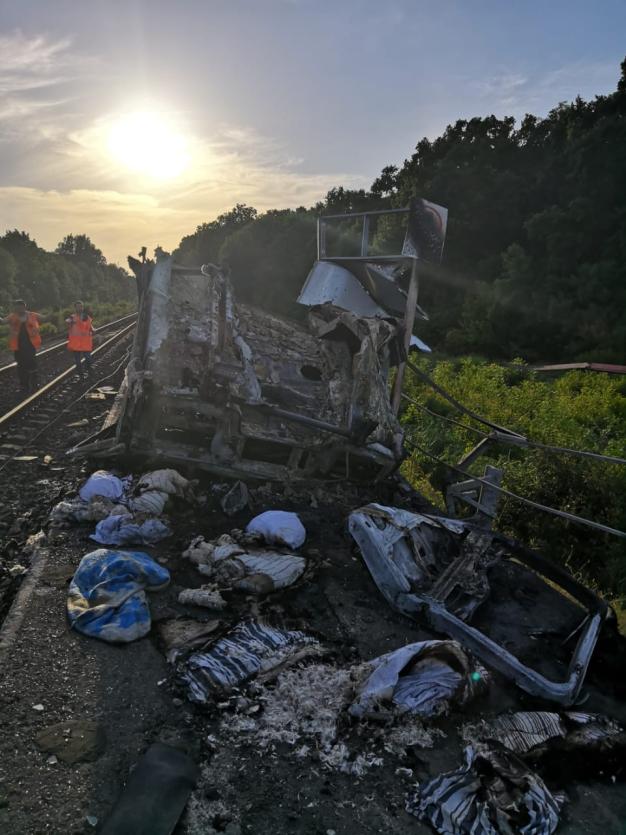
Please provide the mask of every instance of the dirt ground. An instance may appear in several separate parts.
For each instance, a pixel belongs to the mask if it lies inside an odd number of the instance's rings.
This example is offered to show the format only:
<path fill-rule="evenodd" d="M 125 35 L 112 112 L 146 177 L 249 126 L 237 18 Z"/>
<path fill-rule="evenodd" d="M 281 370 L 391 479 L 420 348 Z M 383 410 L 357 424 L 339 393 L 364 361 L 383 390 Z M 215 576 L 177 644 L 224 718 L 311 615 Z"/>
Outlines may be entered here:
<path fill-rule="evenodd" d="M 263 487 L 253 491 L 252 507 L 229 519 L 219 509 L 220 491 L 207 481 L 196 489 L 206 499 L 196 507 L 179 503 L 170 515 L 175 536 L 148 550 L 169 568 L 173 580 L 167 590 L 150 596 L 153 625 L 181 614 L 211 621 L 216 613 L 177 604 L 180 588 L 200 585 L 203 579 L 181 555 L 195 534 L 213 537 L 246 524 L 253 514 L 272 508 L 298 511 L 308 535 L 302 550 L 310 565 L 304 578 L 293 588 L 256 602 L 234 593 L 219 617 L 225 629 L 251 610 L 279 625 L 301 628 L 318 637 L 330 653 L 295 670 L 290 681 L 310 683 L 310 701 L 292 740 L 264 737 L 264 722 L 275 699 L 279 683 L 245 693 L 206 713 L 189 704 L 164 656 L 155 627 L 147 638 L 118 647 L 71 632 L 65 614 L 67 586 L 81 557 L 96 546 L 88 541 L 93 525 L 73 527 L 56 538 L 30 572 L 34 577 L 19 599 L 15 632 L 1 649 L 0 832 L 19 835 L 96 833 L 124 786 L 131 769 L 151 742 L 159 740 L 185 748 L 201 766 L 201 778 L 176 829 L 177 835 L 252 834 L 342 835 L 433 831 L 405 812 L 405 796 L 416 784 L 461 764 L 463 743 L 459 733 L 464 723 L 512 709 L 549 708 L 496 675 L 483 698 L 425 726 L 415 720 L 401 729 L 349 722 L 340 714 L 334 742 L 345 744 L 344 757 L 327 758 L 319 738 L 305 730 L 332 710 L 344 669 L 412 641 L 434 637 L 389 609 L 353 547 L 344 527 L 348 511 L 372 499 L 391 504 L 399 499 L 389 490 L 359 492 L 327 485 L 301 492 Z M 479 616 L 512 648 L 553 673 L 561 669 L 567 651 L 560 645 L 577 620 L 569 604 L 530 575 L 516 576 L 514 566 L 493 577 L 494 595 Z M 626 820 L 626 762 L 607 757 L 551 765 L 544 776 L 550 788 L 568 794 L 558 833 L 623 834 Z M 585 711 L 603 713 L 626 723 L 623 641 L 607 634 L 600 644 L 583 693 Z M 95 719 L 107 733 L 105 750 L 95 761 L 68 766 L 39 750 L 33 738 L 44 727 L 73 719 Z M 307 677 L 306 668 L 315 663 L 314 673 Z"/>

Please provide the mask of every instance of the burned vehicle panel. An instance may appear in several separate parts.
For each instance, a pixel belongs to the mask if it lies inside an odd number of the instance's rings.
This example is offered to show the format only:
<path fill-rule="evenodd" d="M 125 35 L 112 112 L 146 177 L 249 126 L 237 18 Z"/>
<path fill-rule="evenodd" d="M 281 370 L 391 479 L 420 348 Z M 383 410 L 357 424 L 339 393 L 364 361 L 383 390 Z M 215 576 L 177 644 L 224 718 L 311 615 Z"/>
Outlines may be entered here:
<path fill-rule="evenodd" d="M 530 694 L 566 705 L 573 705 L 578 697 L 608 609 L 604 602 L 565 571 L 520 543 L 467 521 L 423 514 L 372 504 L 350 513 L 348 528 L 377 586 L 391 607 L 410 618 L 415 618 L 459 641 L 491 668 L 505 675 Z M 490 616 L 485 619 L 475 617 L 491 598 L 490 579 L 495 569 L 508 563 L 514 570 L 506 584 L 509 589 L 532 587 L 531 598 L 551 597 L 560 616 L 567 607 L 571 631 L 562 646 L 577 638 L 565 664 L 560 664 L 561 677 L 546 674 L 518 656 L 524 644 L 499 627 L 499 622 L 510 617 L 514 607 L 509 599 L 500 610 L 492 605 Z M 541 621 L 529 621 L 529 634 L 548 625 L 549 613 L 544 611 Z"/>
<path fill-rule="evenodd" d="M 142 294 L 133 359 L 129 367 L 117 429 L 117 439 L 127 450 L 179 463 L 186 462 L 225 476 L 240 476 L 282 480 L 320 475 L 370 479 L 384 477 L 401 463 L 401 429 L 389 403 L 388 376 L 391 360 L 397 353 L 398 325 L 392 321 L 362 318 L 327 304 L 310 312 L 308 326 L 284 319 L 237 301 L 228 277 L 217 267 L 181 268 L 165 257 L 152 266 Z"/>

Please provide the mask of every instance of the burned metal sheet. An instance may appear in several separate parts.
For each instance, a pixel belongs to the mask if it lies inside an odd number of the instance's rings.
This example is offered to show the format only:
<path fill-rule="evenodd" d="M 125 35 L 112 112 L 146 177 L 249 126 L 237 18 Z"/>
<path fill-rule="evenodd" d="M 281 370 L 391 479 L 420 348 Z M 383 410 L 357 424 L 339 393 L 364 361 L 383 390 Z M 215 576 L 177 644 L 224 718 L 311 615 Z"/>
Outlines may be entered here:
<path fill-rule="evenodd" d="M 377 304 L 350 270 L 337 264 L 326 261 L 316 261 L 310 272 L 298 298 L 298 303 L 310 307 L 318 306 L 329 303 L 360 316 L 372 316 L 383 318 L 389 315 L 381 306 Z"/>
<path fill-rule="evenodd" d="M 568 705 L 574 703 L 580 691 L 603 622 L 608 610 L 606 604 L 560 568 L 521 545 L 501 535 L 458 520 L 420 514 L 373 504 L 351 513 L 348 527 L 374 580 L 392 608 L 414 619 L 423 619 L 434 629 L 459 641 L 487 665 L 508 677 L 530 694 Z M 510 560 L 522 565 L 564 592 L 580 607 L 580 635 L 564 680 L 553 680 L 527 665 L 506 648 L 468 623 L 489 595 L 489 569 L 505 560 Z"/>
<path fill-rule="evenodd" d="M 361 316 L 390 317 L 404 317 L 407 311 L 407 288 L 406 273 L 419 261 L 436 263 L 441 260 L 447 225 L 447 209 L 419 198 L 414 198 L 408 207 L 335 215 L 321 216 L 318 222 L 318 256 L 298 299 L 299 303 L 309 307 L 329 303 Z M 386 222 L 395 219 L 404 224 L 404 238 L 402 244 L 396 243 L 396 252 L 387 252 L 388 247 L 372 246 L 371 238 L 380 221 Z M 338 248 L 328 241 L 335 224 L 361 224 L 358 251 L 347 252 L 346 241 Z M 415 312 L 418 317 L 427 320 L 429 315 L 415 303 Z"/>

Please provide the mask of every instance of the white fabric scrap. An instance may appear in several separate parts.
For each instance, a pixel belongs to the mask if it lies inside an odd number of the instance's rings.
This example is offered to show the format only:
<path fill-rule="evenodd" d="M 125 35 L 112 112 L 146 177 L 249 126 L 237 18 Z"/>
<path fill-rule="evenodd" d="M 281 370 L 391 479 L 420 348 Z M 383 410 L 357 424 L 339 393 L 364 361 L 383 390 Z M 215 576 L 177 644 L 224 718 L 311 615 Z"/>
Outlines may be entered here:
<path fill-rule="evenodd" d="M 291 512 L 271 510 L 260 514 L 250 521 L 246 528 L 246 532 L 260 534 L 269 545 L 281 545 L 296 549 L 302 545 L 306 538 L 306 531 L 299 518 L 296 514 Z"/>
<path fill-rule="evenodd" d="M 190 700 L 196 703 L 205 704 L 214 696 L 242 686 L 255 676 L 281 668 L 297 658 L 301 658 L 305 652 L 315 654 L 321 649 L 317 640 L 300 631 L 290 631 L 271 626 L 261 621 L 250 620 L 239 624 L 222 638 L 215 642 L 208 651 L 191 655 L 181 673 Z"/>
<path fill-rule="evenodd" d="M 97 496 L 108 498 L 116 502 L 123 497 L 124 491 L 123 481 L 111 473 L 104 470 L 98 470 L 92 474 L 82 486 L 79 491 L 79 496 L 83 501 L 88 502 L 93 498 Z"/>
<path fill-rule="evenodd" d="M 173 496 L 184 497 L 187 492 L 190 488 L 190 482 L 174 469 L 162 469 L 149 472 L 142 475 L 137 484 L 137 491 L 141 493 L 155 490 Z"/>
<path fill-rule="evenodd" d="M 214 542 L 206 542 L 202 536 L 196 537 L 190 544 L 189 548 L 183 552 L 183 556 L 195 564 L 199 572 L 214 581 L 218 586 L 231 588 L 254 594 L 264 594 L 288 587 L 297 581 L 305 572 L 307 563 L 303 557 L 295 554 L 277 552 L 267 549 L 244 547 L 239 544 L 229 535 L 224 535 Z"/>
<path fill-rule="evenodd" d="M 157 490 L 148 490 L 130 499 L 129 503 L 129 507 L 133 512 L 150 514 L 157 516 L 163 513 L 164 509 L 169 497 L 168 493 Z"/>
<path fill-rule="evenodd" d="M 553 795 L 538 775 L 527 769 L 521 761 L 507 752 L 497 752 L 485 746 L 475 748 L 470 745 L 465 751 L 465 766 L 438 776 L 419 788 L 407 798 L 406 810 L 420 820 L 428 820 L 436 831 L 442 835 L 498 835 L 505 832 L 511 835 L 552 835 L 558 826 L 561 798 Z"/>

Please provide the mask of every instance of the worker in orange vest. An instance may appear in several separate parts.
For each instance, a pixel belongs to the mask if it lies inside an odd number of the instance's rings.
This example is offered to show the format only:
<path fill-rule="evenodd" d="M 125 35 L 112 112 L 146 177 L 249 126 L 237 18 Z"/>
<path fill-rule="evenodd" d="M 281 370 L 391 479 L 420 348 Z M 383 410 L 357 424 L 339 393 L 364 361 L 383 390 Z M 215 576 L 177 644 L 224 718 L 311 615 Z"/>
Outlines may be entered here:
<path fill-rule="evenodd" d="M 16 300 L 13 304 L 13 312 L 7 316 L 0 319 L 1 323 L 9 325 L 9 348 L 14 354 L 20 386 L 23 394 L 28 394 L 37 389 L 36 372 L 36 353 L 41 345 L 40 324 L 50 318 L 27 310 L 26 302 L 22 300 Z"/>
<path fill-rule="evenodd" d="M 74 307 L 76 311 L 65 320 L 69 327 L 68 338 L 68 350 L 72 352 L 78 375 L 84 378 L 84 367 L 91 376 L 91 352 L 93 348 L 93 321 L 90 311 L 86 310 L 82 301 L 77 301 Z"/>

